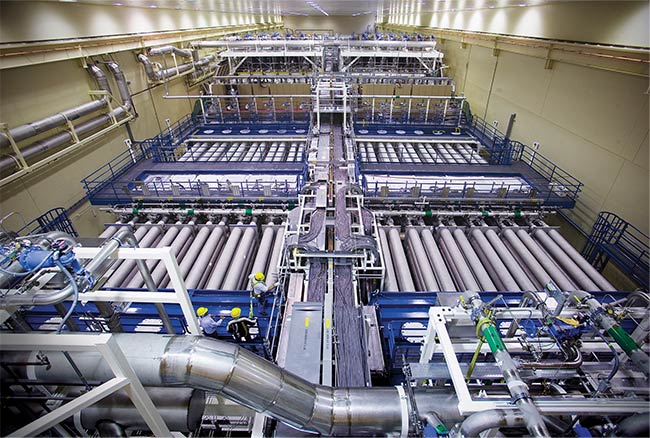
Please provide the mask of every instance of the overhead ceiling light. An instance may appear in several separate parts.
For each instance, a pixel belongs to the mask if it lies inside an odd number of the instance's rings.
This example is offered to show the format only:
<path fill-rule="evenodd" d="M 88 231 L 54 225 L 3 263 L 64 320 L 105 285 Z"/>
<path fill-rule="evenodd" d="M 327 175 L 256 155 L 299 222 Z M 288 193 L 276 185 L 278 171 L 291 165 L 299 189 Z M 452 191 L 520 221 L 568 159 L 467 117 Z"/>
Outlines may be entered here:
<path fill-rule="evenodd" d="M 158 6 L 153 4 L 148 6 L 150 7 L 148 8 L 158 8 Z"/>

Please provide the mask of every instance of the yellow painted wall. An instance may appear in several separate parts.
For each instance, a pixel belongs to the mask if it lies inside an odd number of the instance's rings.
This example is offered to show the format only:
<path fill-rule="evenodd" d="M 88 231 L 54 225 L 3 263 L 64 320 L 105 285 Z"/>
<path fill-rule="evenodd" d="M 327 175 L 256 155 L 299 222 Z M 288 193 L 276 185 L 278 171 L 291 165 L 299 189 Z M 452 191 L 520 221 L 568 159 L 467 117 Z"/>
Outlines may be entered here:
<path fill-rule="evenodd" d="M 498 120 L 500 129 L 505 130 L 510 113 L 518 114 L 511 137 L 530 145 L 536 141 L 541 143 L 540 152 L 580 180 L 585 184 L 577 206 L 570 214 L 583 228 L 590 229 L 598 212 L 604 210 L 613 211 L 647 232 L 649 217 L 649 186 L 650 180 L 648 126 L 648 78 L 557 62 L 549 69 L 544 69 L 544 60 L 502 51 L 496 57 L 490 49 L 469 45 L 463 48 L 460 43 L 448 40 L 439 44 L 450 67 L 448 73 L 457 81 L 457 91 L 467 96 L 473 112 L 489 121 Z"/>

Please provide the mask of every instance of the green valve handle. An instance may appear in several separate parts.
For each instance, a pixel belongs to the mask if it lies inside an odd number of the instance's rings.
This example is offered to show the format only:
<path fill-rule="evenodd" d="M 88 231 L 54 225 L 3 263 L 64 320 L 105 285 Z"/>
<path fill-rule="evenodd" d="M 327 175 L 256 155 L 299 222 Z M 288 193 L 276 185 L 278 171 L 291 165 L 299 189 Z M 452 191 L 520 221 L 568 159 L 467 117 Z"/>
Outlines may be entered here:
<path fill-rule="evenodd" d="M 425 217 L 432 217 L 432 211 L 430 210 L 425 210 L 424 215 L 425 213 Z"/>
<path fill-rule="evenodd" d="M 444 424 L 437 424 L 439 425 L 435 426 L 436 433 L 440 435 L 447 435 L 449 432 L 447 428 L 446 428 Z"/>
<path fill-rule="evenodd" d="M 193 215 L 194 213 L 194 209 L 188 209 L 187 212 L 188 215 Z"/>
<path fill-rule="evenodd" d="M 132 214 L 137 214 L 139 213 L 139 209 L 137 208 L 133 208 L 132 210 Z"/>
<path fill-rule="evenodd" d="M 252 215 L 252 208 L 246 208 L 245 210 L 245 214 L 249 216 Z"/>
<path fill-rule="evenodd" d="M 521 211 L 519 210 L 515 210 L 514 212 L 514 216 L 517 217 L 521 217 Z"/>
<path fill-rule="evenodd" d="M 483 211 L 481 212 L 483 213 L 481 213 L 483 217 L 488 217 L 490 215 L 489 211 L 485 210 Z"/>

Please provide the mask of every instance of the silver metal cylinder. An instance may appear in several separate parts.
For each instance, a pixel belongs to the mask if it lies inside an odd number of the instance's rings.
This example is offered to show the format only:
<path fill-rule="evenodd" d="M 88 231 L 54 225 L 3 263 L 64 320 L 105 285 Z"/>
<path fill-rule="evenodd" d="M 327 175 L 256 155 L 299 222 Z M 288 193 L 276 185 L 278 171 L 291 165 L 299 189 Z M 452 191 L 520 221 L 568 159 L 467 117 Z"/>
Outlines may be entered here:
<path fill-rule="evenodd" d="M 245 228 L 237 249 L 232 258 L 222 285 L 220 289 L 227 290 L 236 290 L 240 288 L 244 278 L 248 271 L 248 267 L 253 256 L 253 249 L 257 235 L 257 226 L 254 224 Z"/>
<path fill-rule="evenodd" d="M 419 265 L 422 275 L 422 277 L 426 291 L 439 291 L 440 289 L 436 280 L 431 266 L 419 234 L 417 229 L 413 228 L 407 228 L 407 237 L 413 249 L 415 258 L 419 261 Z"/>
<path fill-rule="evenodd" d="M 413 282 L 400 237 L 399 230 L 396 228 L 391 228 L 388 233 L 388 237 L 391 248 L 392 255 L 400 292 L 404 292 L 406 291 L 411 292 L 416 290 Z"/>
<path fill-rule="evenodd" d="M 229 264 L 230 265 L 232 257 L 236 249 L 242 234 L 242 227 L 231 227 L 231 231 L 227 241 L 212 271 L 205 287 L 205 289 L 219 289 L 226 275 Z"/>
<path fill-rule="evenodd" d="M 379 228 L 378 232 L 383 256 L 385 272 L 384 277 L 383 290 L 389 292 L 398 292 L 399 289 L 396 278 L 390 249 L 384 228 Z"/>
<path fill-rule="evenodd" d="M 436 276 L 441 291 L 446 291 L 448 292 L 457 290 L 455 285 L 436 242 L 430 229 L 426 228 L 421 231 L 422 241 Z"/>

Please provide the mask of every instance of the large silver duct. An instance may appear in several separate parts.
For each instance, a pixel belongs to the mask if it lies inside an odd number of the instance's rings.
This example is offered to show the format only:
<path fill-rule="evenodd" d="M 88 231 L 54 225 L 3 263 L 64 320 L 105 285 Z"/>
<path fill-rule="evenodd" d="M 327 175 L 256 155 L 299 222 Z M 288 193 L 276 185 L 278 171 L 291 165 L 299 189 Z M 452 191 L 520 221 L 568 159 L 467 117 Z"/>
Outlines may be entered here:
<path fill-rule="evenodd" d="M 188 388 L 148 387 L 146 391 L 170 430 L 185 433 L 194 431 L 199 427 L 206 403 L 205 392 Z M 80 422 L 83 428 L 92 430 L 97 428 L 100 422 L 109 419 L 117 423 L 126 429 L 149 430 L 148 426 L 140 414 L 134 406 L 126 392 L 119 391 L 84 409 L 78 414 Z"/>
<path fill-rule="evenodd" d="M 149 334 L 115 334 L 113 336 L 144 386 L 189 387 L 221 394 L 237 403 L 279 420 L 296 428 L 329 436 L 383 435 L 402 431 L 403 420 L 408 424 L 408 416 L 402 419 L 402 409 L 409 410 L 396 387 L 372 388 L 331 388 L 313 384 L 236 345 L 200 336 L 161 336 Z M 23 368 L 26 376 L 40 380 L 72 383 L 78 381 L 77 374 L 61 352 L 47 352 L 51 367 L 29 366 Z M 113 377 L 113 373 L 100 354 L 93 352 L 70 352 L 69 356 L 88 381 L 106 381 Z M 14 361 L 28 358 L 38 352 L 4 353 L 4 359 Z"/>

